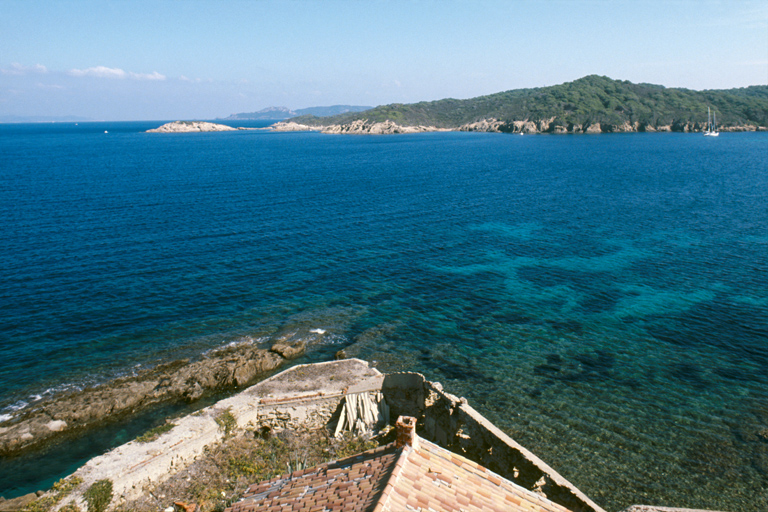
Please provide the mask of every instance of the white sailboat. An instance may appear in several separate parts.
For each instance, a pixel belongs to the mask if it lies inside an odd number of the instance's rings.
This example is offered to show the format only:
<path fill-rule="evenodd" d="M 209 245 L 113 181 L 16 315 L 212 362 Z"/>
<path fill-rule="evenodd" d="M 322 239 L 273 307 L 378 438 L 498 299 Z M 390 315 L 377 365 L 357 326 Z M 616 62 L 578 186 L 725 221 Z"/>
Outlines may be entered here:
<path fill-rule="evenodd" d="M 710 109 L 708 106 L 708 120 L 707 125 L 703 132 L 704 136 L 708 136 L 715 137 L 719 136 L 719 132 L 716 125 L 716 113 L 714 117 L 714 123 L 711 117 Z"/>

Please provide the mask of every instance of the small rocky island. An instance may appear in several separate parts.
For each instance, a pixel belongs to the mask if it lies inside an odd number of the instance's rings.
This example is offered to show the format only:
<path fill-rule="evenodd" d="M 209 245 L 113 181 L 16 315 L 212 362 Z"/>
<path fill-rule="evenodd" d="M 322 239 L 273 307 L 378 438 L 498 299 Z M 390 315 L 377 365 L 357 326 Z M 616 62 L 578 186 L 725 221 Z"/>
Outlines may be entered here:
<path fill-rule="evenodd" d="M 155 129 L 147 130 L 147 133 L 176 133 L 199 132 L 237 131 L 243 128 L 235 128 L 225 125 L 207 122 L 191 121 L 175 121 L 173 122 L 167 123 Z"/>

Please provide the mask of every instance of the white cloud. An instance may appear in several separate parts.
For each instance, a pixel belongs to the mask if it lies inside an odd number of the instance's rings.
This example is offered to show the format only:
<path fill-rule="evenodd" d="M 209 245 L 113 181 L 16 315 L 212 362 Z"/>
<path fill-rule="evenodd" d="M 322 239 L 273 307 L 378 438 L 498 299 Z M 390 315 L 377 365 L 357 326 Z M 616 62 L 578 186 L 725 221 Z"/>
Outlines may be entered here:
<path fill-rule="evenodd" d="M 39 82 L 35 85 L 38 89 L 49 90 L 62 90 L 66 88 L 62 86 L 55 84 L 44 84 Z"/>
<path fill-rule="evenodd" d="M 84 69 L 73 69 L 69 71 L 69 74 L 73 76 L 80 77 L 88 76 L 102 78 L 124 79 L 128 78 L 136 80 L 164 80 L 167 78 L 156 71 L 150 74 L 127 72 L 118 68 L 110 68 L 103 66 L 97 66 Z"/>
<path fill-rule="evenodd" d="M 110 68 L 103 66 L 97 66 L 85 69 L 73 69 L 69 71 L 70 75 L 79 77 L 86 76 L 91 76 L 103 78 L 126 78 L 128 74 L 120 68 Z"/>
<path fill-rule="evenodd" d="M 24 75 L 28 74 L 33 73 L 43 74 L 48 72 L 47 68 L 41 64 L 37 64 L 33 66 L 24 66 L 18 63 L 14 63 L 7 69 L 0 69 L 0 73 L 6 75 Z"/>
<path fill-rule="evenodd" d="M 155 71 L 150 74 L 130 73 L 129 74 L 131 78 L 139 80 L 154 80 L 161 81 L 166 79 L 167 77 Z"/>

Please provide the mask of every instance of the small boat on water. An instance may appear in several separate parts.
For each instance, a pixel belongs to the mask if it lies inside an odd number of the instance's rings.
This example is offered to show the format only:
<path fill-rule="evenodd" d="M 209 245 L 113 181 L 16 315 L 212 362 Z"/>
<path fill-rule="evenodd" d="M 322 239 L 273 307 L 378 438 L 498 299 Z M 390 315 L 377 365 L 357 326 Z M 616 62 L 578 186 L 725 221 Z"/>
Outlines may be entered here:
<path fill-rule="evenodd" d="M 714 123 L 712 120 L 710 108 L 708 106 L 708 120 L 707 125 L 703 132 L 704 136 L 716 137 L 720 135 L 716 125 L 716 112 L 714 118 Z"/>

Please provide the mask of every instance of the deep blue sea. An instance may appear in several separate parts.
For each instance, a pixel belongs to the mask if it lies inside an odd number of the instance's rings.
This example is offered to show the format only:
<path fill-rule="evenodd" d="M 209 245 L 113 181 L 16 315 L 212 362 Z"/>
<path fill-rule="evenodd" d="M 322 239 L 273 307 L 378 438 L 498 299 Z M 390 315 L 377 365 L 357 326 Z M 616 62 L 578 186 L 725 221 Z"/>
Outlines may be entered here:
<path fill-rule="evenodd" d="M 147 134 L 161 122 L 60 124 L 0 125 L 0 418 L 7 418 L 46 395 L 130 373 L 165 360 L 192 357 L 218 346 L 245 340 L 261 341 L 282 330 L 324 330 L 328 333 L 303 361 L 328 360 L 341 347 L 386 371 L 415 370 L 460 396 L 611 512 L 635 503 L 732 511 L 768 510 L 768 133 L 722 133 L 718 139 L 695 134 L 517 135 L 454 132 L 387 136 L 347 136 L 259 131 L 181 134 Z M 114 430 L 75 449 L 58 449 L 35 462 L 0 459 L 0 494 L 8 497 L 41 487 L 138 432 Z"/>

